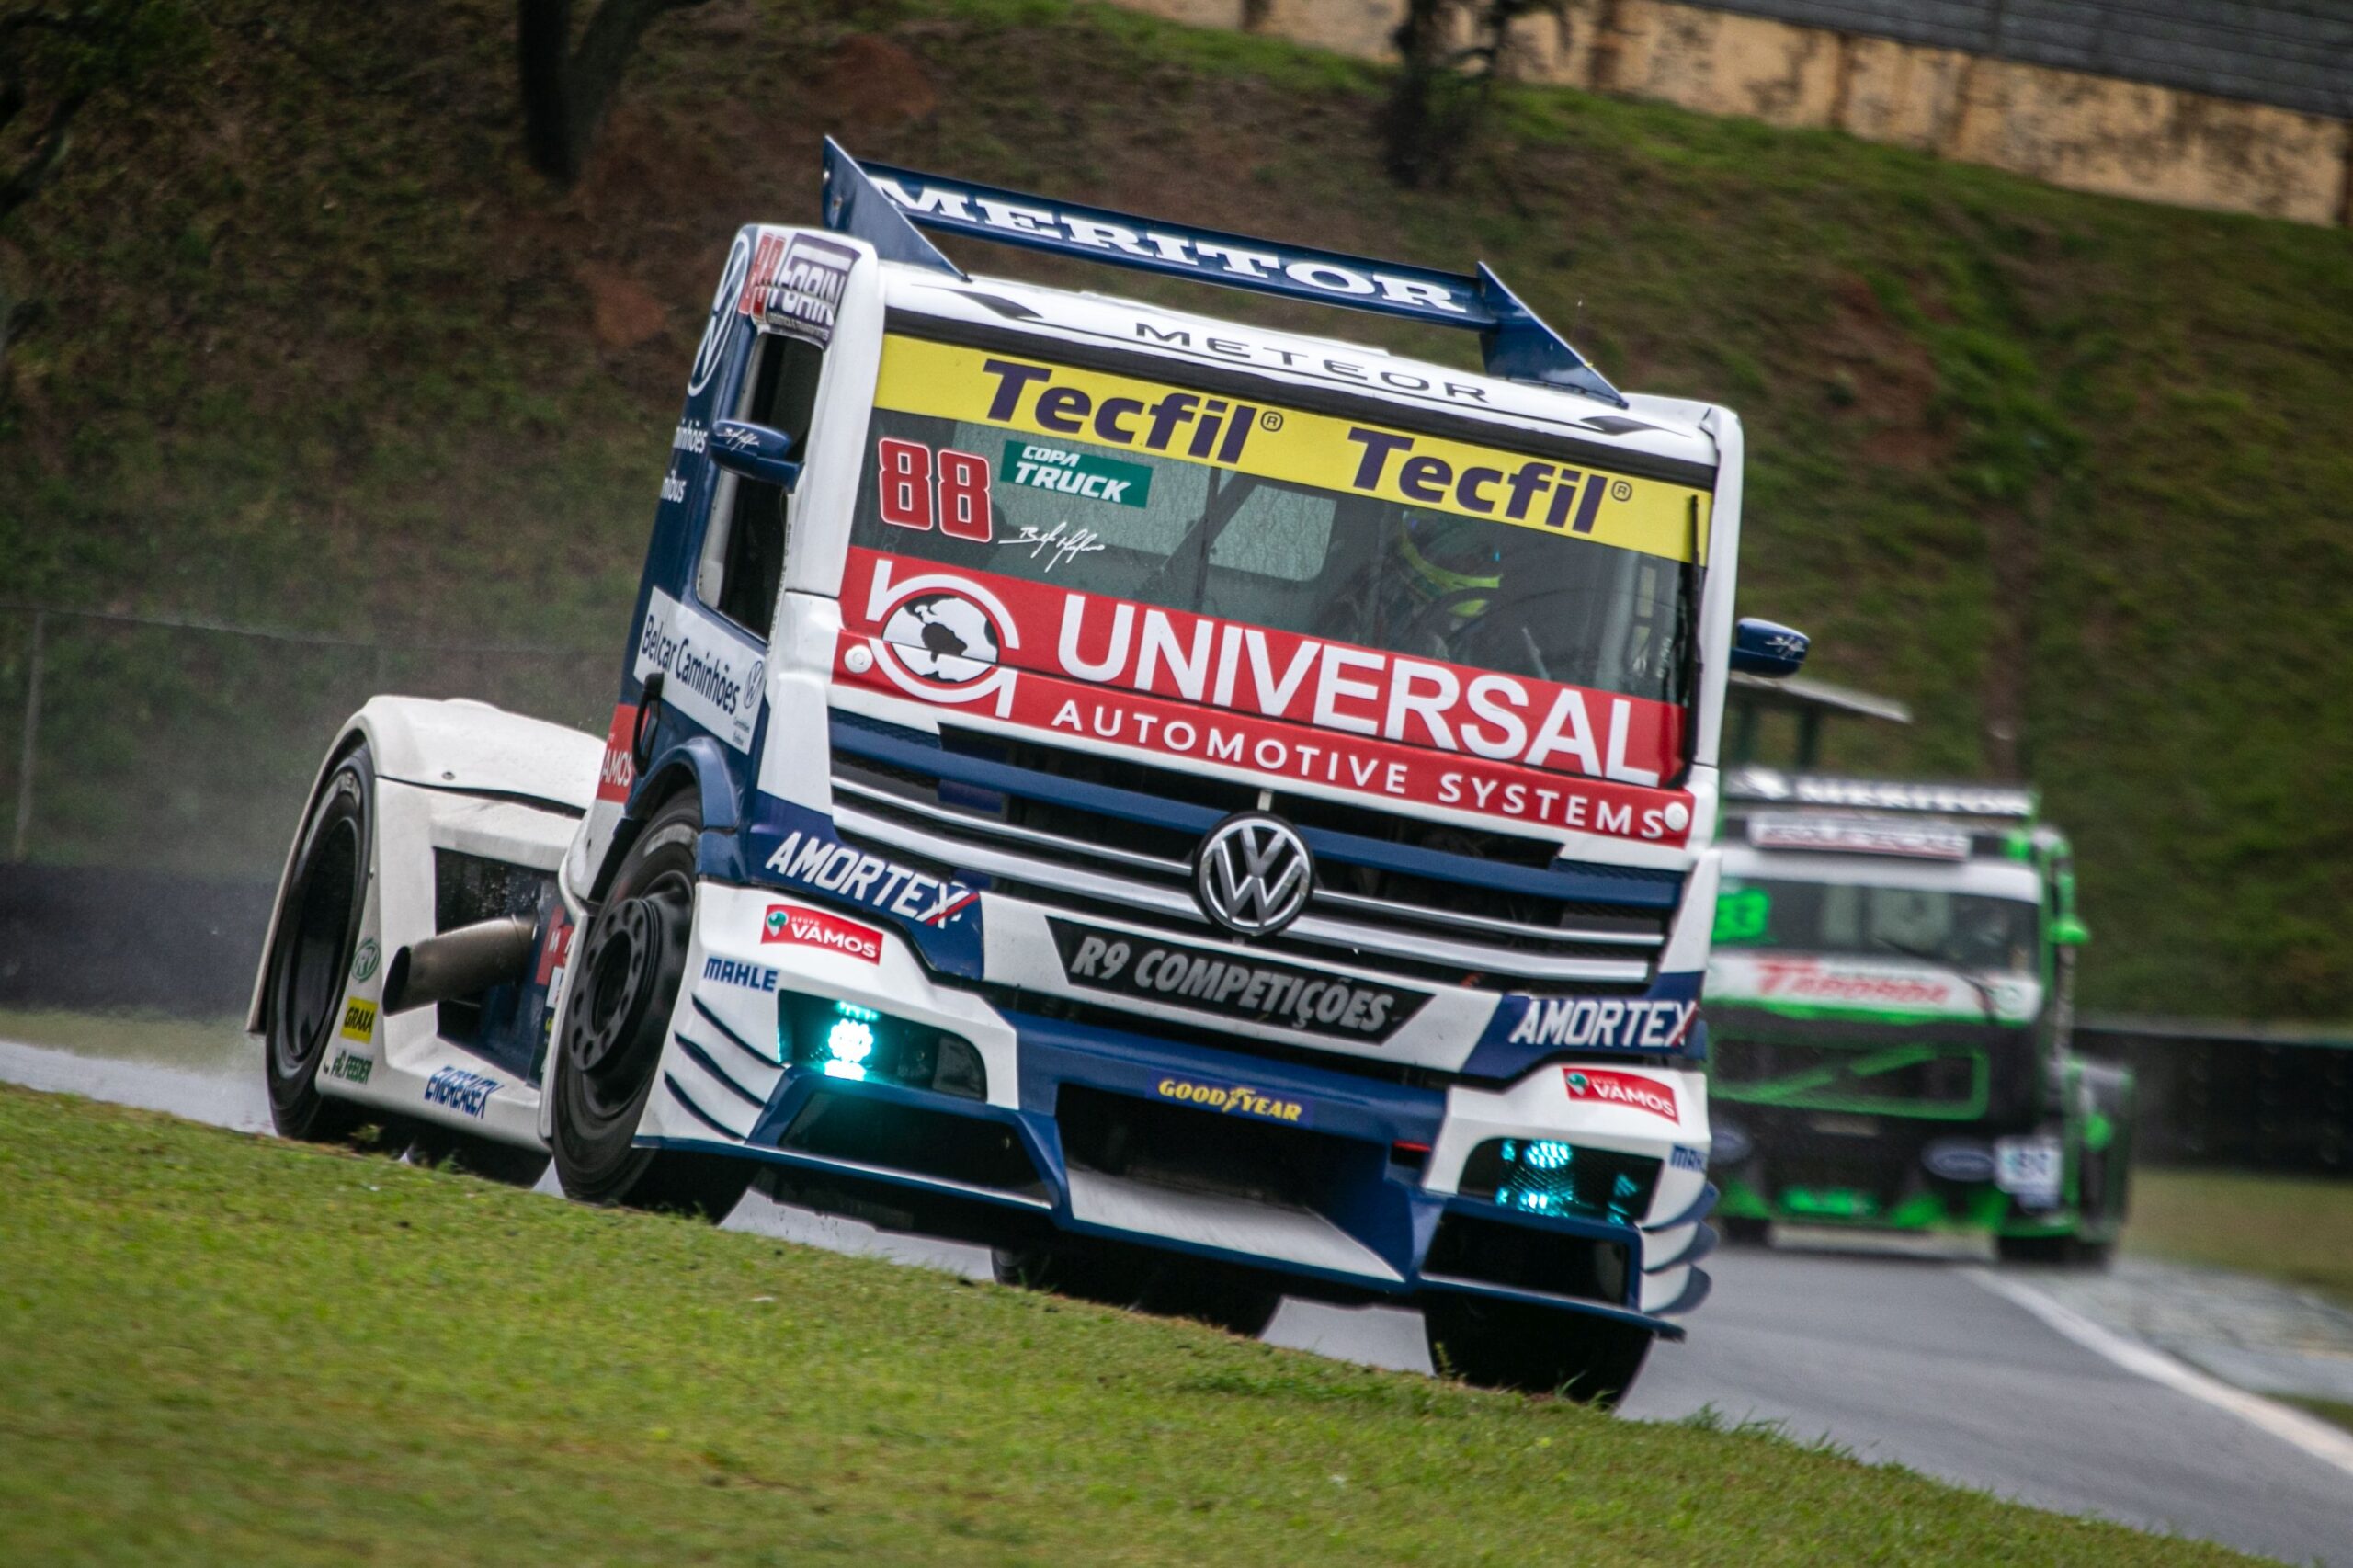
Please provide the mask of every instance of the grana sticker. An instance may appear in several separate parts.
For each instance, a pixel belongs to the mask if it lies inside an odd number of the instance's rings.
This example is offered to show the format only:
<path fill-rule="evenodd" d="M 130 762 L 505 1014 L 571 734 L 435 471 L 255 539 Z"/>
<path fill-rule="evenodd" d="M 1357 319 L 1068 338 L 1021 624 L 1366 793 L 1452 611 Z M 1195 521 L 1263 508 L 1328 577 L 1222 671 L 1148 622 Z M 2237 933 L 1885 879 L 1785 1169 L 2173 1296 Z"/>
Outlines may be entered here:
<path fill-rule="evenodd" d="M 371 1042 L 378 1009 L 374 1003 L 357 997 L 348 997 L 339 1030 L 342 1037 L 365 1044 Z"/>

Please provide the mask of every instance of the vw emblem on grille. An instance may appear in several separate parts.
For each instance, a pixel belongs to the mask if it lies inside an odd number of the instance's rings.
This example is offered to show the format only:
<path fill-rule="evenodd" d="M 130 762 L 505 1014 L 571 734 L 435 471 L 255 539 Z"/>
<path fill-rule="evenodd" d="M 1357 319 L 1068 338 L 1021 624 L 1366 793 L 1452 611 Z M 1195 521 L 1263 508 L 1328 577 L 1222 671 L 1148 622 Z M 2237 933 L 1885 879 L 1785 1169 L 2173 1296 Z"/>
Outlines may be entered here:
<path fill-rule="evenodd" d="M 1270 815 L 1243 812 L 1218 824 L 1202 842 L 1195 860 L 1196 896 L 1204 912 L 1219 925 L 1245 937 L 1269 936 L 1288 926 L 1302 910 L 1313 886 L 1313 862 L 1306 843 L 1290 824 Z"/>

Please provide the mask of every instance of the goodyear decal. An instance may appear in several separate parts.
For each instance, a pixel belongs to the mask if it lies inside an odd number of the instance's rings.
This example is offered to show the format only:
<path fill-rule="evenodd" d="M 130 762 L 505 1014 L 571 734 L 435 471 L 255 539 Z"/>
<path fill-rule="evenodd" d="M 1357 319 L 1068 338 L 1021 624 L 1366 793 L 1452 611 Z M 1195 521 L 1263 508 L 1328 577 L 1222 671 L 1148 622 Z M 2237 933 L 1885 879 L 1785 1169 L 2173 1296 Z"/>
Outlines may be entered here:
<path fill-rule="evenodd" d="M 885 341 L 876 406 L 897 412 L 995 426 L 1051 438 L 1063 437 L 1247 472 L 1260 477 L 1572 536 L 1677 561 L 1691 560 L 1694 533 L 1704 562 L 1711 498 L 1705 490 L 1330 415 L 1219 398 L 1137 378 L 1044 363 L 892 335 Z"/>
<path fill-rule="evenodd" d="M 374 1003 L 356 997 L 348 997 L 339 1031 L 343 1037 L 364 1044 L 371 1042 L 378 1009 Z"/>
<path fill-rule="evenodd" d="M 1307 1108 L 1302 1103 L 1270 1096 L 1244 1084 L 1205 1083 L 1174 1077 L 1159 1080 L 1155 1090 L 1161 1097 L 1213 1110 L 1295 1125 L 1308 1125 Z"/>

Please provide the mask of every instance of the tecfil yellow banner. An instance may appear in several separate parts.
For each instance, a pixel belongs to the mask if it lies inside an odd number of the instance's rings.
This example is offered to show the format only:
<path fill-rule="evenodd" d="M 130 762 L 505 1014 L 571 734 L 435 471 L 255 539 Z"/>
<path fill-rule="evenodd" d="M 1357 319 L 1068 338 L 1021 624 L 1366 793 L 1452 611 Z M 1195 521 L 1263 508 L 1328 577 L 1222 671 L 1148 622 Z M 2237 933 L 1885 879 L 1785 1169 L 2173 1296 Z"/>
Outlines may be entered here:
<path fill-rule="evenodd" d="M 893 335 L 886 336 L 876 402 L 885 410 L 976 423 L 1230 469 L 1270 479 L 1552 532 L 1677 561 L 1705 560 L 1711 496 L 1703 489 L 1335 416 L 1208 394 L 1154 381 Z"/>

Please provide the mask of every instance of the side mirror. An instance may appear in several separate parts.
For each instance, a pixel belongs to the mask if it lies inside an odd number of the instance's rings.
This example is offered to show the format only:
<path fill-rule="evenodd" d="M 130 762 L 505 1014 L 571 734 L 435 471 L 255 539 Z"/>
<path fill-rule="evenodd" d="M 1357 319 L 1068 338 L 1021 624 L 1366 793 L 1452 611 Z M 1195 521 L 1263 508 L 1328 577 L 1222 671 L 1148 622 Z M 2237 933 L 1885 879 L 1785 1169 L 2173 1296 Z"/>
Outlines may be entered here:
<path fill-rule="evenodd" d="M 2089 938 L 2088 929 L 2078 917 L 2071 915 L 2059 917 L 2052 923 L 2052 938 L 2055 945 L 2065 947 L 2077 947 L 2086 944 Z"/>
<path fill-rule="evenodd" d="M 1796 674 L 1802 665 L 1810 648 L 1810 639 L 1803 633 L 1785 626 L 1762 619 L 1743 618 L 1736 623 L 1729 666 L 1734 671 L 1777 679 Z"/>
<path fill-rule="evenodd" d="M 792 437 L 769 427 L 730 420 L 715 421 L 709 439 L 709 455 L 720 467 L 738 475 L 779 486 L 789 493 L 795 487 L 802 464 L 790 457 Z"/>

